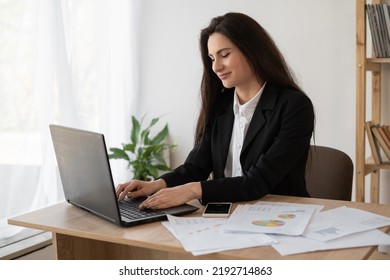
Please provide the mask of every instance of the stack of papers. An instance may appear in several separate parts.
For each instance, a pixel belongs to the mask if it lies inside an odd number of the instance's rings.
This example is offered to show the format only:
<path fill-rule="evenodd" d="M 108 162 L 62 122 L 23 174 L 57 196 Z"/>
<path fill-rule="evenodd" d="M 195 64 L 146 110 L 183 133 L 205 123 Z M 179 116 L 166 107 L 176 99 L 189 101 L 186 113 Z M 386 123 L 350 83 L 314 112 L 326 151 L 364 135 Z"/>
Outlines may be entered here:
<path fill-rule="evenodd" d="M 253 205 L 239 205 L 229 218 L 205 218 L 201 217 L 191 218 L 168 216 L 168 222 L 163 222 L 164 226 L 180 241 L 186 251 L 191 252 L 194 256 L 230 250 L 270 245 L 282 255 L 294 254 L 314 251 L 390 244 L 390 236 L 376 229 L 390 224 L 390 218 L 348 207 L 341 207 L 321 212 L 323 206 L 319 205 L 265 202 L 258 202 Z"/>
<path fill-rule="evenodd" d="M 303 235 L 309 238 L 321 241 L 327 241 L 335 239 L 355 233 L 361 232 L 389 225 L 390 221 L 390 218 L 353 208 L 344 207 L 341 207 L 322 212 L 315 215 Z"/>
<path fill-rule="evenodd" d="M 287 255 L 315 251 L 358 247 L 390 244 L 390 236 L 376 229 L 377 228 L 390 225 L 390 218 L 353 208 L 341 207 L 314 214 L 303 235 L 293 238 L 289 236 L 272 236 L 279 242 L 272 247 L 282 255 Z"/>
<path fill-rule="evenodd" d="M 194 256 L 200 255 L 236 249 L 269 245 L 276 242 L 274 239 L 264 234 L 224 234 L 220 229 L 227 219 L 207 218 L 185 218 L 168 215 L 168 222 L 163 222 L 163 224 L 181 243 L 186 251 L 192 252 Z"/>

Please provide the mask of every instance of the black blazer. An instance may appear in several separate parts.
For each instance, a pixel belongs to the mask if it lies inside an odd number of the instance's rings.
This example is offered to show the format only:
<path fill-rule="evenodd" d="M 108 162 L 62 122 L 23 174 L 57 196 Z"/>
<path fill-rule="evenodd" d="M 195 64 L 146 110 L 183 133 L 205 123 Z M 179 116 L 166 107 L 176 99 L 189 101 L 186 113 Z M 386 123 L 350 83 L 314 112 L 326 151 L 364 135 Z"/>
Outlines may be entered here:
<path fill-rule="evenodd" d="M 202 190 L 202 203 L 214 201 L 246 201 L 258 199 L 268 194 L 274 194 L 294 196 L 309 196 L 306 188 L 305 177 L 305 170 L 311 138 L 314 127 L 314 113 L 312 103 L 306 95 L 298 91 L 267 84 L 258 103 L 245 137 L 240 157 L 243 175 L 238 177 L 225 178 L 224 171 L 230 144 L 234 119 L 233 106 L 234 89 L 223 91 L 217 101 L 214 117 L 206 126 L 202 139 L 193 149 L 188 156 L 184 164 L 172 171 L 160 177 L 171 187 L 191 182 L 201 181 Z"/>

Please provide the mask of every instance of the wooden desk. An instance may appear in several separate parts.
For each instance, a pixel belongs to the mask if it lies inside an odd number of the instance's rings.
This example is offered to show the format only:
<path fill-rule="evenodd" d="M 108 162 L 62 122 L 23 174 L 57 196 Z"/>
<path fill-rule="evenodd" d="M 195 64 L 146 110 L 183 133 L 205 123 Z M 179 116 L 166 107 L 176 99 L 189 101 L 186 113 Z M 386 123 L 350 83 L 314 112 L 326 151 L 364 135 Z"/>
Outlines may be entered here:
<path fill-rule="evenodd" d="M 59 204 L 10 219 L 9 224 L 53 232 L 53 241 L 57 259 L 269 259 L 273 260 L 284 259 L 367 259 L 375 250 L 377 246 L 323 251 L 293 255 L 283 257 L 270 246 L 258 247 L 224 252 L 195 257 L 190 253 L 185 251 L 178 240 L 159 222 L 127 228 L 123 228 L 110 223 L 87 212 L 79 209 L 63 201 Z M 344 205 L 368 211 L 390 217 L 390 205 L 386 205 L 307 198 L 292 197 L 268 195 L 261 200 L 267 201 L 314 204 L 325 205 L 324 210 L 330 209 Z M 202 208 L 191 215 L 200 216 L 202 212 Z M 384 227 L 383 231 L 390 232 L 390 227 Z"/>

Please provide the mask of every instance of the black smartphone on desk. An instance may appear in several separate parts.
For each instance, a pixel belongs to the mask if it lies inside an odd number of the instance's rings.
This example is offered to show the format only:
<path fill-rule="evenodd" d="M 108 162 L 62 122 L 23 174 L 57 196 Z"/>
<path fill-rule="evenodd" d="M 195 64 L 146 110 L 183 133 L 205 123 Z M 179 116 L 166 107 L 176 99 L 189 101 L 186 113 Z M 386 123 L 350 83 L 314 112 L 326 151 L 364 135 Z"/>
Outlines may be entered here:
<path fill-rule="evenodd" d="M 229 217 L 232 206 L 232 203 L 228 202 L 214 202 L 212 203 L 208 203 L 205 208 L 203 213 L 203 217 L 223 218 Z"/>

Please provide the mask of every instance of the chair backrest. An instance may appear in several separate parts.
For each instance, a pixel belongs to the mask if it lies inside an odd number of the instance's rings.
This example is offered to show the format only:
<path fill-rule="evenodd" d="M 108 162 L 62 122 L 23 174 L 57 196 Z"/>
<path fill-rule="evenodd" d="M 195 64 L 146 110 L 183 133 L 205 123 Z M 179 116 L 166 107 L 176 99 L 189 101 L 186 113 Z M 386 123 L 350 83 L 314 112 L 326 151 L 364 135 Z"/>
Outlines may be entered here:
<path fill-rule="evenodd" d="M 354 166 L 352 160 L 348 155 L 341 151 L 333 148 L 320 146 L 311 146 L 306 171 L 306 183 L 309 194 L 314 198 L 320 198 L 340 200 L 351 200 L 353 177 L 353 172 Z"/>

